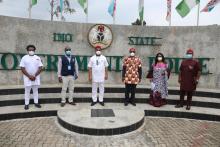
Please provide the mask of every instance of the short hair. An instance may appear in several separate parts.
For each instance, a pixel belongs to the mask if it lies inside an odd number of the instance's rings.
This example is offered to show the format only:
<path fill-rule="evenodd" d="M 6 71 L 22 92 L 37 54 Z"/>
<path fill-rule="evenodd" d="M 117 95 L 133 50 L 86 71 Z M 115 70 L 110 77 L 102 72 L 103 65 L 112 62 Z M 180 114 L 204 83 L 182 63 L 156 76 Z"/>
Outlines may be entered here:
<path fill-rule="evenodd" d="M 35 51 L 36 49 L 37 48 L 33 45 L 28 45 L 26 48 L 27 52 L 29 48 L 34 48 Z"/>
<path fill-rule="evenodd" d="M 67 45 L 64 49 L 66 52 L 66 50 L 70 50 L 72 49 L 68 46 Z"/>

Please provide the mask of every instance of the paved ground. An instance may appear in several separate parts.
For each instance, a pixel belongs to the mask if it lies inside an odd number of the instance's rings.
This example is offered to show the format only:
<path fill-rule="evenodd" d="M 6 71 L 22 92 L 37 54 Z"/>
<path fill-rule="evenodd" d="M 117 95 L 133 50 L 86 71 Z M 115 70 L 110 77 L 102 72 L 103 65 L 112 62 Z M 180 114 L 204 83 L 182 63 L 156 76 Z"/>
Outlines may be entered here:
<path fill-rule="evenodd" d="M 25 147 L 25 146 L 32 147 L 54 147 L 58 146 L 63 147 L 126 147 L 188 147 L 220 147 L 220 123 L 214 122 L 203 121 L 182 119 L 164 118 L 160 118 L 146 117 L 145 122 L 145 126 L 134 132 L 122 135 L 103 137 L 92 136 L 76 134 L 77 133 L 71 133 L 59 127 L 56 120 L 56 117 L 51 117 L 47 118 L 40 118 L 17 120 L 8 121 L 4 121 L 0 122 L 0 147 L 12 147 L 16 146 Z"/>

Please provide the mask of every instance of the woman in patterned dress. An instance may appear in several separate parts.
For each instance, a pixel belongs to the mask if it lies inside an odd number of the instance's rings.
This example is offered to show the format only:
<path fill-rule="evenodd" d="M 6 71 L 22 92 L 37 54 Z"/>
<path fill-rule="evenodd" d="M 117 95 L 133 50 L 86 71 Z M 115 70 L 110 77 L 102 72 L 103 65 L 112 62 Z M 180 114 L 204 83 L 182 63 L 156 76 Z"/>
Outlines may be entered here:
<path fill-rule="evenodd" d="M 170 72 L 168 65 L 165 61 L 164 55 L 162 53 L 158 53 L 156 56 L 154 64 L 151 67 L 149 72 L 147 76 L 148 79 L 149 77 L 151 84 L 151 90 L 152 90 L 149 101 L 150 104 L 156 107 L 159 107 L 166 104 L 167 103 L 166 99 L 168 96 L 168 80 Z"/>

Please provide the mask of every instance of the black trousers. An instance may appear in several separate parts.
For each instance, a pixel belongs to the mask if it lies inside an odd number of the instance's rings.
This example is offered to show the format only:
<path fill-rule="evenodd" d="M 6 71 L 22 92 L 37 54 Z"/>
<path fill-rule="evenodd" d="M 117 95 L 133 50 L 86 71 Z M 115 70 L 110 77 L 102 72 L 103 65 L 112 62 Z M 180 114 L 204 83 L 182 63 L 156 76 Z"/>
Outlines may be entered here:
<path fill-rule="evenodd" d="M 125 102 L 128 103 L 130 102 L 133 103 L 135 102 L 135 98 L 136 86 L 138 85 L 134 84 L 125 84 Z"/>
<path fill-rule="evenodd" d="M 191 106 L 192 99 L 193 91 L 188 91 L 180 90 L 180 100 L 179 104 L 182 105 L 184 104 L 184 98 L 186 94 L 187 96 L 187 100 L 186 104 L 187 106 Z"/>

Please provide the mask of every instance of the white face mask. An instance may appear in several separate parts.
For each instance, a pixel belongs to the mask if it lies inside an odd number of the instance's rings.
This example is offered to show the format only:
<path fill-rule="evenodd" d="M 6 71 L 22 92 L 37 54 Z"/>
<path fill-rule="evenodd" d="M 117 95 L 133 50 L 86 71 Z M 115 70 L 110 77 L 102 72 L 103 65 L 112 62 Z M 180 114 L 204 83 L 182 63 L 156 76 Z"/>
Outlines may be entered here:
<path fill-rule="evenodd" d="M 194 56 L 191 54 L 186 54 L 185 58 L 190 59 Z"/>
<path fill-rule="evenodd" d="M 131 51 L 130 56 L 134 57 L 132 56 L 135 56 L 135 54 L 136 53 L 132 52 Z"/>
<path fill-rule="evenodd" d="M 31 57 L 32 56 L 36 53 L 33 51 L 28 51 L 28 53 Z"/>
<path fill-rule="evenodd" d="M 71 51 L 66 51 L 66 55 L 71 55 Z"/>
<path fill-rule="evenodd" d="M 96 55 L 101 55 L 101 51 L 96 51 Z"/>
<path fill-rule="evenodd" d="M 157 57 L 158 61 L 162 61 L 162 57 L 158 57 L 158 59 Z"/>

